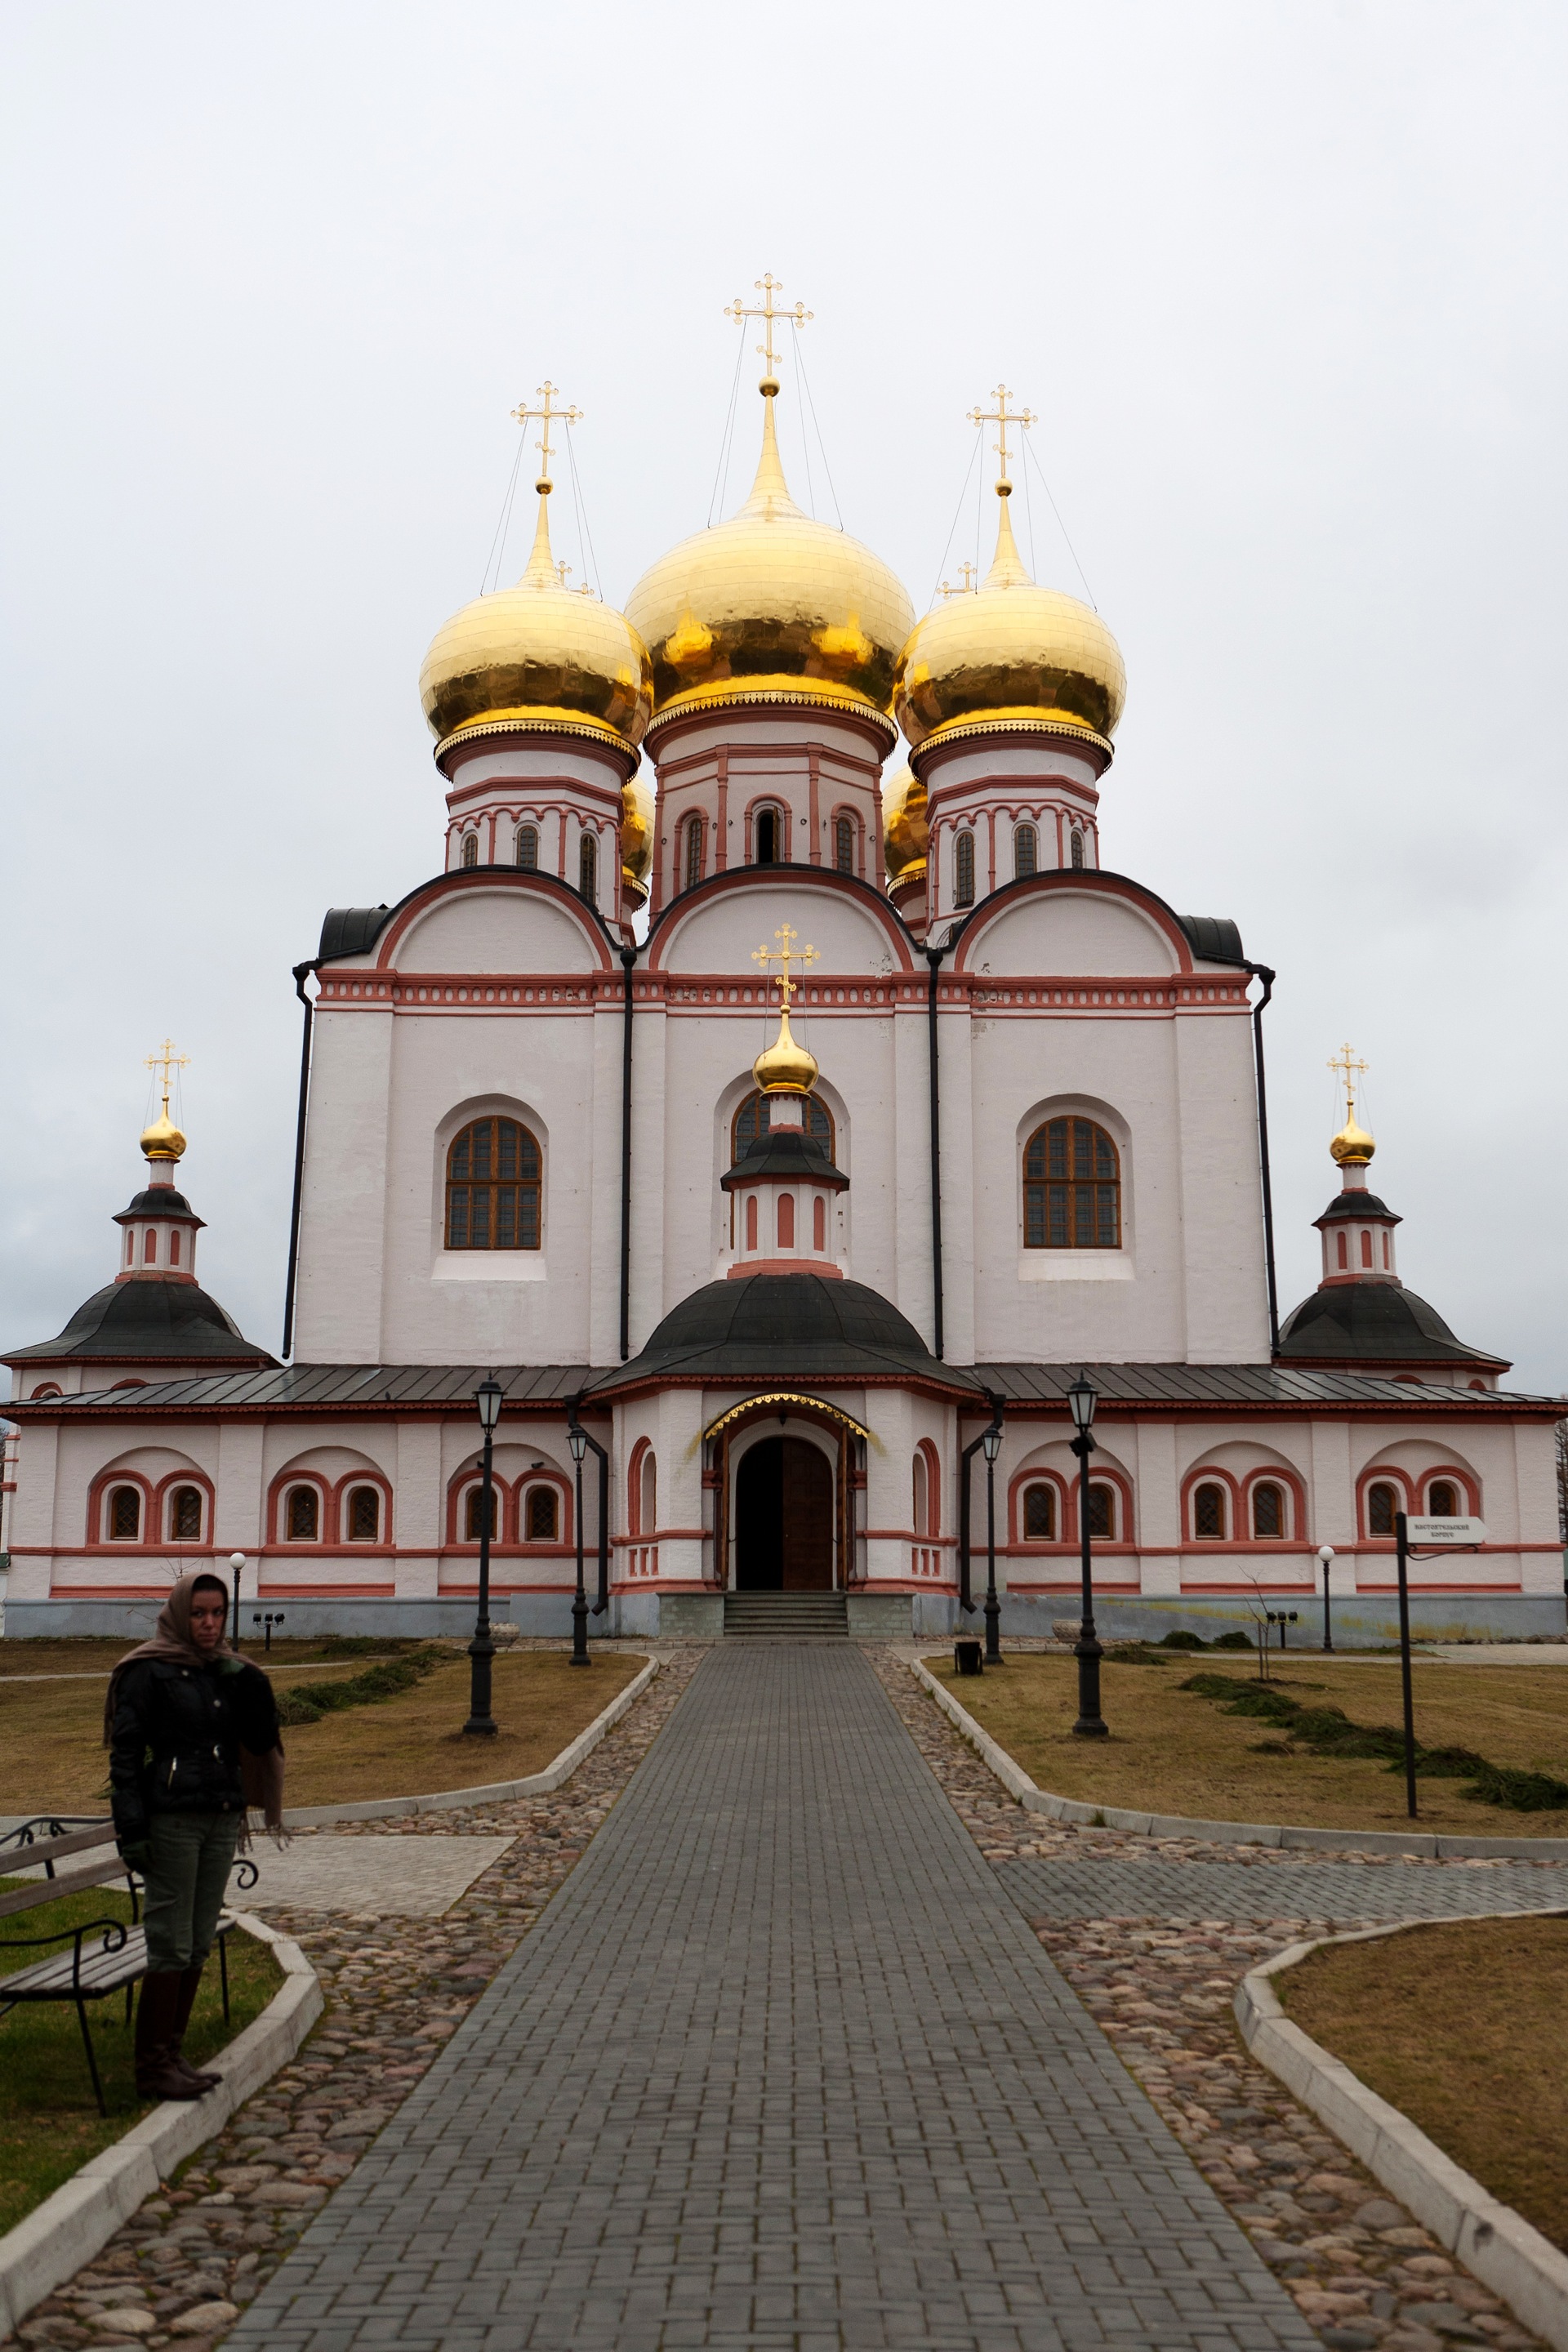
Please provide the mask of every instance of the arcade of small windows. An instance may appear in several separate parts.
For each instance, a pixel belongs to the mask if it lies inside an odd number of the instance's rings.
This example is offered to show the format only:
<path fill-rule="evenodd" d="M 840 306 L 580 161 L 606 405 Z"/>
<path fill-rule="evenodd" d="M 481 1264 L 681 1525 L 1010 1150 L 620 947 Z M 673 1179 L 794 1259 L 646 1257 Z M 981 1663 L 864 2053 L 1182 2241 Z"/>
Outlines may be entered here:
<path fill-rule="evenodd" d="M 837 819 L 835 825 L 835 867 L 839 873 L 851 874 L 855 871 L 856 830 L 853 820 L 845 814 Z"/>
<path fill-rule="evenodd" d="M 965 829 L 957 833 L 954 844 L 954 905 L 960 907 L 971 906 L 974 903 L 975 887 L 974 835 L 973 830 Z"/>
<path fill-rule="evenodd" d="M 1200 1484 L 1194 1491 L 1191 1508 L 1193 1538 L 1199 1541 L 1227 1541 L 1232 1539 L 1231 1498 L 1225 1484 L 1211 1480 Z M 1251 1539 L 1258 1541 L 1279 1540 L 1287 1535 L 1287 1508 L 1285 1488 L 1276 1480 L 1260 1480 L 1251 1487 L 1247 1499 Z"/>
<path fill-rule="evenodd" d="M 1022 1531 L 1025 1541 L 1050 1543 L 1062 1539 L 1057 1490 L 1051 1483 L 1041 1481 L 1026 1486 L 1022 1500 Z M 1088 1511 L 1089 1531 L 1091 1539 L 1115 1541 L 1118 1534 L 1119 1496 L 1117 1488 L 1105 1481 L 1090 1483 Z"/>
<path fill-rule="evenodd" d="M 1024 1244 L 1028 1248 L 1117 1249 L 1121 1245 L 1120 1164 L 1116 1145 L 1105 1131 L 1085 1118 L 1062 1117 L 1049 1120 L 1029 1138 L 1024 1155 Z"/>
<path fill-rule="evenodd" d="M 1033 876 L 1038 871 L 1038 840 L 1036 827 L 1028 823 L 1016 827 L 1014 834 L 1014 856 L 1015 876 L 1019 878 Z"/>
<path fill-rule="evenodd" d="M 1393 1539 L 1396 1534 L 1395 1518 L 1405 1505 L 1399 1490 L 1392 1481 L 1379 1479 L 1367 1487 L 1365 1500 L 1366 1530 L 1369 1537 Z M 1425 1493 L 1425 1514 L 1434 1517 L 1453 1517 L 1466 1515 L 1468 1501 L 1455 1480 L 1444 1477 L 1431 1479 Z"/>
<path fill-rule="evenodd" d="M 492 1116 L 476 1120 L 460 1131 L 449 1148 L 447 1166 L 445 1244 L 448 1250 L 538 1249 L 541 1244 L 541 1152 L 535 1138 L 519 1121 Z"/>
<path fill-rule="evenodd" d="M 559 1540 L 561 1515 L 560 1495 L 552 1486 L 535 1485 L 525 1492 L 521 1515 L 521 1538 L 526 1542 L 555 1542 Z M 465 1540 L 477 1544 L 485 1531 L 484 1489 L 479 1484 L 469 1488 L 464 1499 L 463 1526 Z M 493 1543 L 500 1535 L 500 1487 L 491 1484 L 489 1535 Z"/>
<path fill-rule="evenodd" d="M 537 827 L 531 824 L 520 824 L 517 829 L 514 843 L 515 866 L 523 870 L 537 871 L 539 862 L 539 835 Z"/>
<path fill-rule="evenodd" d="M 737 1164 L 752 1142 L 770 1130 L 770 1102 L 759 1093 L 752 1093 L 742 1101 L 733 1117 L 731 1135 L 731 1165 Z M 807 1097 L 804 1106 L 805 1133 L 822 1143 L 830 1160 L 835 1158 L 835 1129 L 831 1116 L 824 1105 L 814 1097 Z"/>

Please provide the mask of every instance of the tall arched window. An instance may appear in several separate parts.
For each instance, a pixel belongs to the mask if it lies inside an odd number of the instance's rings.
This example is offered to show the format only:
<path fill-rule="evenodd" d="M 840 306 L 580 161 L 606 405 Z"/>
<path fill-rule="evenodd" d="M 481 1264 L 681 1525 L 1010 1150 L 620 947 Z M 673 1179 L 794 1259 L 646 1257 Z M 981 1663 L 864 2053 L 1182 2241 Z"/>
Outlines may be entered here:
<path fill-rule="evenodd" d="M 1117 1532 L 1117 1489 L 1108 1483 L 1099 1482 L 1090 1485 L 1089 1495 L 1089 1530 L 1091 1539 L 1115 1540 Z"/>
<path fill-rule="evenodd" d="M 176 1542 L 198 1542 L 202 1533 L 202 1496 L 199 1489 L 187 1484 L 174 1488 L 169 1506 L 169 1538 Z"/>
<path fill-rule="evenodd" d="M 1194 1537 L 1200 1539 L 1224 1540 L 1226 1536 L 1226 1498 L 1224 1487 L 1216 1482 L 1205 1482 L 1195 1489 L 1193 1506 L 1193 1525 Z"/>
<path fill-rule="evenodd" d="M 752 1142 L 769 1131 L 770 1109 L 768 1099 L 757 1092 L 747 1097 L 733 1116 L 731 1140 L 731 1164 L 738 1162 Z M 835 1134 L 833 1119 L 824 1105 L 813 1097 L 808 1097 L 804 1106 L 805 1132 L 823 1143 L 830 1160 L 835 1157 Z"/>
<path fill-rule="evenodd" d="M 847 815 L 840 815 L 835 823 L 835 865 L 837 871 L 847 874 L 853 873 L 855 866 L 856 831 L 853 820 Z"/>
<path fill-rule="evenodd" d="M 496 1117 L 475 1120 L 455 1138 L 447 1156 L 446 1206 L 446 1246 L 449 1249 L 538 1249 L 541 1242 L 541 1153 L 532 1133 L 516 1120 Z"/>
<path fill-rule="evenodd" d="M 368 1486 L 357 1486 L 351 1490 L 348 1497 L 346 1535 L 350 1541 L 375 1543 L 379 1538 L 381 1497 L 377 1488 Z"/>
<path fill-rule="evenodd" d="M 530 1541 L 552 1542 L 558 1539 L 560 1499 L 555 1487 L 545 1485 L 538 1485 L 530 1489 L 527 1496 L 524 1517 L 525 1538 Z"/>
<path fill-rule="evenodd" d="M 1395 1517 L 1400 1507 L 1397 1489 L 1390 1482 L 1381 1481 L 1373 1484 L 1368 1490 L 1366 1505 L 1368 1534 L 1373 1537 L 1392 1538 L 1395 1535 Z"/>
<path fill-rule="evenodd" d="M 579 893 L 587 903 L 596 906 L 598 894 L 597 876 L 598 857 L 597 840 L 593 835 L 583 834 L 579 847 Z"/>
<path fill-rule="evenodd" d="M 181 1236 L 178 1228 L 171 1231 L 170 1241 L 170 1265 L 178 1266 L 181 1261 Z"/>
<path fill-rule="evenodd" d="M 1025 1151 L 1024 1217 L 1026 1246 L 1032 1248 L 1119 1248 L 1121 1244 L 1120 1167 L 1116 1145 L 1105 1131 L 1085 1118 L 1062 1117 L 1047 1122 L 1030 1137 Z"/>
<path fill-rule="evenodd" d="M 929 1511 L 929 1475 L 927 1460 L 923 1451 L 917 1449 L 912 1456 L 912 1499 L 913 1532 L 918 1537 L 927 1537 L 931 1532 Z"/>
<path fill-rule="evenodd" d="M 781 862 L 781 828 L 778 810 L 771 808 L 758 810 L 754 822 L 754 862 L 761 865 Z"/>
<path fill-rule="evenodd" d="M 520 868 L 531 871 L 538 869 L 539 856 L 539 835 L 537 827 L 530 823 L 518 825 L 515 837 L 514 853 L 516 866 Z"/>
<path fill-rule="evenodd" d="M 795 1244 L 795 1199 L 793 1193 L 782 1190 L 777 1195 L 776 1207 L 776 1236 L 778 1248 L 793 1250 Z"/>
<path fill-rule="evenodd" d="M 965 828 L 956 834 L 954 846 L 954 904 L 959 907 L 972 906 L 974 900 L 975 887 L 974 835 L 972 830 Z"/>
<path fill-rule="evenodd" d="M 1254 1486 L 1251 1495 L 1252 1526 L 1254 1539 L 1269 1540 L 1283 1538 L 1286 1532 L 1286 1509 L 1284 1489 L 1277 1481 L 1262 1481 Z"/>
<path fill-rule="evenodd" d="M 482 1484 L 476 1484 L 467 1493 L 464 1520 L 466 1541 L 479 1543 L 486 1530 L 485 1493 Z M 489 1533 L 492 1543 L 498 1538 L 500 1526 L 499 1510 L 500 1490 L 492 1484 L 489 1495 Z"/>
<path fill-rule="evenodd" d="M 285 1516 L 285 1536 L 288 1542 L 313 1542 L 319 1540 L 321 1529 L 321 1497 L 314 1485 L 300 1485 L 290 1489 L 286 1498 Z"/>
<path fill-rule="evenodd" d="M 1015 876 L 1020 877 L 1033 876 L 1038 869 L 1037 835 L 1034 824 L 1025 824 L 1016 826 L 1014 835 L 1014 856 Z"/>
<path fill-rule="evenodd" d="M 156 1229 L 149 1228 L 144 1235 L 143 1258 L 145 1263 L 154 1263 L 156 1259 Z"/>
<path fill-rule="evenodd" d="M 1081 832 L 1075 829 L 1070 835 L 1070 865 L 1073 869 L 1081 871 L 1085 866 L 1085 849 L 1084 837 Z"/>
<path fill-rule="evenodd" d="M 658 1529 L 657 1468 L 656 1458 L 651 1449 L 645 1454 L 641 1465 L 639 1486 L 639 1532 L 650 1538 Z"/>
<path fill-rule="evenodd" d="M 142 1496 L 139 1488 L 123 1485 L 113 1489 L 110 1497 L 108 1516 L 108 1536 L 112 1541 L 136 1541 L 141 1538 Z"/>
<path fill-rule="evenodd" d="M 696 887 L 703 879 L 705 826 L 701 816 L 694 816 L 688 821 L 685 830 L 685 887 Z"/>
<path fill-rule="evenodd" d="M 461 847 L 461 864 L 464 868 L 475 868 L 479 862 L 479 843 L 477 835 L 471 833 L 464 836 Z"/>
<path fill-rule="evenodd" d="M 1024 1496 L 1023 1530 L 1025 1539 L 1032 1541 L 1055 1541 L 1057 1538 L 1057 1512 L 1055 1489 L 1049 1483 L 1042 1482 L 1026 1486 Z"/>

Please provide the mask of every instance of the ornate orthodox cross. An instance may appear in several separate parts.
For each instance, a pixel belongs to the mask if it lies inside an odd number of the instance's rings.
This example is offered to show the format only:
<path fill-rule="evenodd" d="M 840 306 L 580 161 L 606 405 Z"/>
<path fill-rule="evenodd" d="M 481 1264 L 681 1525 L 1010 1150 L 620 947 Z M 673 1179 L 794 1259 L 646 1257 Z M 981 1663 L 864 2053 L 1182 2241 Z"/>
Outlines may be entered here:
<path fill-rule="evenodd" d="M 974 593 L 974 582 L 976 567 L 966 560 L 959 568 L 963 575 L 962 584 L 954 586 L 943 580 L 939 593 L 945 600 L 955 596 Z"/>
<path fill-rule="evenodd" d="M 1342 1047 L 1338 1055 L 1331 1059 L 1327 1066 L 1338 1075 L 1346 1090 L 1347 1118 L 1354 1118 L 1355 1077 L 1364 1074 L 1369 1065 L 1353 1057 L 1352 1046 L 1347 1042 Z"/>
<path fill-rule="evenodd" d="M 770 950 L 765 944 L 754 950 L 752 960 L 762 967 L 766 977 L 776 977 L 781 987 L 781 1008 L 787 1013 L 792 997 L 800 984 L 790 973 L 791 963 L 798 964 L 804 971 L 818 959 L 818 951 L 810 943 L 799 950 L 793 944 L 800 936 L 793 927 L 786 923 L 773 935 L 778 945 L 776 951 Z M 769 969 L 776 963 L 780 968 L 776 974 Z"/>
<path fill-rule="evenodd" d="M 740 296 L 722 314 L 742 324 L 748 319 L 761 319 L 764 323 L 765 343 L 755 348 L 764 357 L 765 372 L 764 383 L 777 388 L 777 369 L 773 340 L 774 322 L 786 320 L 797 329 L 811 320 L 815 315 L 799 302 L 793 308 L 773 305 L 773 294 L 783 290 L 782 282 L 773 278 L 771 273 L 764 273 L 764 278 L 755 282 L 755 289 L 764 294 L 763 306 L 746 306 Z"/>
<path fill-rule="evenodd" d="M 1014 397 L 1005 383 L 999 383 L 991 395 L 999 404 L 994 411 L 975 410 L 968 413 L 969 420 L 979 425 L 993 422 L 999 426 L 999 438 L 994 446 L 1001 458 L 1000 480 L 1009 479 L 1007 438 L 1008 425 L 1017 426 L 1021 433 L 1038 420 L 1035 414 L 1025 408 L 1009 410 L 1008 403 Z"/>
<path fill-rule="evenodd" d="M 547 379 L 545 383 L 536 389 L 536 397 L 542 404 L 537 407 L 521 404 L 510 413 L 513 418 L 524 425 L 532 420 L 542 421 L 543 427 L 542 436 L 538 446 L 542 455 L 541 487 L 550 484 L 551 443 L 550 435 L 552 423 L 559 421 L 568 425 L 582 420 L 584 413 L 574 406 L 563 407 L 558 406 L 559 388 Z"/>
<path fill-rule="evenodd" d="M 161 1049 L 153 1055 L 145 1058 L 145 1066 L 161 1074 L 161 1090 L 163 1114 L 167 1115 L 171 1092 L 171 1070 L 189 1066 L 189 1057 L 174 1051 L 171 1039 L 165 1037 Z"/>

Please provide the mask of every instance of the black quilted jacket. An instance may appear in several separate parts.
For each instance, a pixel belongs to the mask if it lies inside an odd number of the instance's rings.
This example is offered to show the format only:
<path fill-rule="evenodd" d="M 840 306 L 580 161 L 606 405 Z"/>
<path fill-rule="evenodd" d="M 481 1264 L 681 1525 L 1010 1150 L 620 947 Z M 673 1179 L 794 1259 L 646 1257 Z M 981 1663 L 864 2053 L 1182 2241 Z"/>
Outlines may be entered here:
<path fill-rule="evenodd" d="M 239 1755 L 240 1744 L 257 1755 L 280 1745 L 277 1713 L 269 1679 L 250 1663 L 222 1655 L 202 1669 L 158 1659 L 141 1660 L 126 1670 L 119 1688 L 110 1739 L 110 1771 L 113 1822 L 121 1846 L 144 1840 L 152 1815 L 162 1812 L 235 1812 L 245 1808 Z"/>

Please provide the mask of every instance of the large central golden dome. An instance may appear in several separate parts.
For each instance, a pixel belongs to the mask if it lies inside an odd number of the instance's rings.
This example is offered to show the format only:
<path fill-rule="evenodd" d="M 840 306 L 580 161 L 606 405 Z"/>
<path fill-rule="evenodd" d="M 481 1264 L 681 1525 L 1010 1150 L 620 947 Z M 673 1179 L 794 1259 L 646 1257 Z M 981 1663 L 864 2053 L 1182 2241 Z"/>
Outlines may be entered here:
<path fill-rule="evenodd" d="M 536 533 L 528 566 L 514 588 L 480 596 L 450 618 L 437 634 L 425 658 L 419 683 L 423 709 L 440 751 L 469 730 L 567 730 L 635 747 L 645 731 L 651 708 L 649 659 L 642 642 L 619 612 L 589 595 L 565 590 L 552 557 L 548 528 L 549 481 L 542 479 Z"/>
<path fill-rule="evenodd" d="M 1007 502 L 1011 486 L 1005 478 L 996 485 L 1001 503 L 995 561 L 978 592 L 955 596 L 919 622 L 900 654 L 894 704 L 899 723 L 911 746 L 979 727 L 1079 730 L 1100 740 L 1106 752 L 1123 708 L 1127 682 L 1122 658 L 1113 635 L 1092 608 L 1066 593 L 1036 585 L 1021 561 L 1011 528 Z"/>
<path fill-rule="evenodd" d="M 754 699 L 820 702 L 886 712 L 890 705 L 897 658 L 914 618 L 911 602 L 898 578 L 869 549 L 843 531 L 814 520 L 794 503 L 783 475 L 773 423 L 774 387 L 766 388 L 762 456 L 750 496 L 732 519 L 687 539 L 651 566 L 627 597 L 626 616 L 651 651 L 656 713 Z"/>

